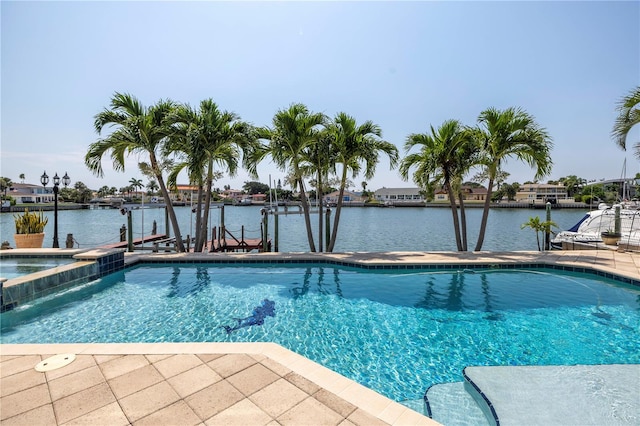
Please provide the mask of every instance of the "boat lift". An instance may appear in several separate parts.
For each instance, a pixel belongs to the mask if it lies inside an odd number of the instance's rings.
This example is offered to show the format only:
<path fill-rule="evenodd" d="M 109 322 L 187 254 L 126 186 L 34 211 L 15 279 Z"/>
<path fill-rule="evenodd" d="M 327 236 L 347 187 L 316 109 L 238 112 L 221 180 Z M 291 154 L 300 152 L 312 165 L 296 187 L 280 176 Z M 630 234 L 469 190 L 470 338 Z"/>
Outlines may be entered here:
<path fill-rule="evenodd" d="M 280 206 L 276 203 L 268 207 L 261 209 L 263 234 L 262 238 L 264 248 L 268 240 L 268 220 L 269 215 L 273 215 L 274 219 L 274 237 L 273 252 L 279 252 L 279 216 L 284 215 L 296 214 L 300 215 L 304 213 L 302 206 L 298 204 L 290 206 L 286 205 Z M 327 244 L 330 240 L 331 231 L 330 224 L 331 208 L 317 207 L 315 209 L 310 207 L 310 214 L 325 214 L 325 233 Z M 291 211 L 291 207 L 297 207 L 297 210 Z M 283 206 L 283 211 L 278 208 Z"/>

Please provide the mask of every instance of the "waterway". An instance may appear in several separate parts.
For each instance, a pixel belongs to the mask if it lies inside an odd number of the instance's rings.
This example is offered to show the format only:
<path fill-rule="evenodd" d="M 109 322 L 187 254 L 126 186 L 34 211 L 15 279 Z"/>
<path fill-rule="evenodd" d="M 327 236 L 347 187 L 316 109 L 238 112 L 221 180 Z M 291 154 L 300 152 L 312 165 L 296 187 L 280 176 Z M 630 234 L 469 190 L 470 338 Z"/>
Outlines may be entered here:
<path fill-rule="evenodd" d="M 378 251 L 456 251 L 451 211 L 447 208 L 402 207 L 382 208 L 349 207 L 342 210 L 335 252 Z M 58 231 L 60 246 L 64 247 L 67 234 L 73 234 L 75 247 L 88 248 L 113 243 L 120 240 L 120 228 L 127 223 L 127 217 L 117 209 L 97 209 L 93 210 L 63 210 L 58 212 Z M 521 225 L 536 215 L 545 220 L 545 210 L 494 208 L 490 212 L 483 250 L 492 251 L 512 251 L 537 250 L 536 233 L 529 228 L 521 229 Z M 239 236 L 244 225 L 246 238 L 259 238 L 262 218 L 260 206 L 224 206 L 224 224 L 229 231 Z M 309 250 L 303 216 L 296 213 L 279 216 L 279 252 L 304 252 Z M 135 238 L 151 234 L 154 220 L 159 233 L 165 233 L 165 210 L 152 205 L 143 209 L 137 208 L 132 211 L 133 233 Z M 568 229 L 584 216 L 586 211 L 579 209 L 552 209 L 552 219 L 558 226 L 559 230 Z M 467 208 L 469 246 L 471 250 L 475 247 L 482 213 L 482 208 Z M 183 237 L 194 235 L 195 217 L 190 207 L 175 207 Z M 0 241 L 10 241 L 11 246 L 16 247 L 12 236 L 15 232 L 13 213 L 1 213 L 0 218 Z M 51 247 L 53 238 L 54 212 L 43 212 L 50 219 L 45 231 L 44 247 Z M 222 219 L 221 209 L 211 209 L 210 218 L 211 226 L 220 226 Z M 269 238 L 274 238 L 274 216 L 270 215 L 268 219 L 269 225 Z M 315 230 L 318 226 L 318 215 L 312 215 L 312 224 Z"/>

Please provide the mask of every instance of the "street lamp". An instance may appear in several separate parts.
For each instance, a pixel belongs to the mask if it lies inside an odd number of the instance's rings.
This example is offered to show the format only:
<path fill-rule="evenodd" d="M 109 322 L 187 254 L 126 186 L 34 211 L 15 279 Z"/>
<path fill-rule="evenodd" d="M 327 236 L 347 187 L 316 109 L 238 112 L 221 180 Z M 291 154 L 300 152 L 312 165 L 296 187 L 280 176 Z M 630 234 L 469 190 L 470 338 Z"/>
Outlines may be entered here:
<path fill-rule="evenodd" d="M 56 172 L 53 178 L 54 208 L 54 229 L 53 244 L 53 248 L 59 248 L 58 235 L 58 200 L 59 186 L 61 179 Z M 49 177 L 45 171 L 41 177 L 40 181 L 45 188 L 49 181 Z M 70 178 L 66 172 L 62 179 L 62 183 L 65 188 L 70 184 Z"/>

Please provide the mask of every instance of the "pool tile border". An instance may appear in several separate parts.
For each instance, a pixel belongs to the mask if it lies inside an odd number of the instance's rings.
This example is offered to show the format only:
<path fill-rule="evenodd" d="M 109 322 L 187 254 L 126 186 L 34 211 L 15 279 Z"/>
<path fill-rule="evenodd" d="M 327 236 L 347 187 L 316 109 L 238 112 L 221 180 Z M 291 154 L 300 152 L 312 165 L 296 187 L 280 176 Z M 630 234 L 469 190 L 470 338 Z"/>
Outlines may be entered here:
<path fill-rule="evenodd" d="M 365 258 L 369 255 L 374 254 L 382 257 L 391 253 L 319 253 L 283 254 L 279 253 L 245 254 L 227 254 L 217 255 L 192 253 L 188 254 L 169 254 L 139 255 L 125 263 L 129 266 L 152 263 L 165 264 L 206 263 L 222 265 L 298 264 L 309 264 L 316 265 L 323 264 L 371 270 L 434 270 L 438 271 L 467 269 L 474 270 L 503 269 L 507 270 L 520 269 L 541 269 L 590 274 L 634 286 L 640 287 L 640 275 L 636 278 L 617 270 L 612 271 L 596 263 L 590 262 L 586 265 L 582 264 L 582 258 L 589 255 L 576 255 L 576 260 L 570 264 L 557 262 L 555 252 L 510 252 L 511 259 L 497 259 L 505 253 L 467 253 L 462 253 L 458 262 L 440 262 L 431 259 L 427 261 L 396 260 L 372 261 Z M 392 255 L 414 257 L 417 253 L 427 257 L 444 253 L 431 253 L 403 252 Z M 346 255 L 352 258 L 348 260 L 340 259 Z"/>

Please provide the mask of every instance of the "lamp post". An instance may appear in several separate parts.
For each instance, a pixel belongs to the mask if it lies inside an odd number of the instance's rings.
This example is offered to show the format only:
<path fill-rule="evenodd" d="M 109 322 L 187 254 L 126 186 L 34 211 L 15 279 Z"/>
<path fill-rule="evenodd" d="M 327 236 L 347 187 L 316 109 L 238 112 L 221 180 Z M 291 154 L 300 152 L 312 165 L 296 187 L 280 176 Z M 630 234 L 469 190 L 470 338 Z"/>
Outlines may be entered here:
<path fill-rule="evenodd" d="M 59 248 L 58 235 L 58 200 L 59 186 L 61 179 L 56 172 L 53 178 L 54 207 L 54 229 L 53 244 L 53 248 Z M 49 177 L 45 171 L 41 177 L 40 181 L 45 188 L 49 181 Z M 62 183 L 65 188 L 70 184 L 70 178 L 66 172 L 62 179 Z"/>

